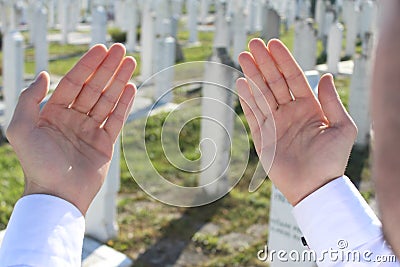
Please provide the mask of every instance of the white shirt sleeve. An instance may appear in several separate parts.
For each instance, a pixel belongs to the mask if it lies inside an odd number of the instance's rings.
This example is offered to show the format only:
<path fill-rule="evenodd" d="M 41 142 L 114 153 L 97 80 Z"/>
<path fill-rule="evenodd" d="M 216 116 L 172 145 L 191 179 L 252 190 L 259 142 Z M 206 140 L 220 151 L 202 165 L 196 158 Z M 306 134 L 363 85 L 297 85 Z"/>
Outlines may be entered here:
<path fill-rule="evenodd" d="M 400 266 L 389 246 L 384 240 L 380 221 L 355 187 L 349 179 L 345 176 L 334 180 L 313 193 L 296 205 L 293 210 L 293 214 L 311 250 L 315 251 L 318 258 L 317 262 L 318 266 L 337 266 Z"/>
<path fill-rule="evenodd" d="M 72 204 L 60 198 L 48 195 L 29 195 L 22 198 L 17 202 L 7 227 L 6 232 L 0 250 L 0 267 L 19 266 L 35 266 L 48 267 L 81 266 L 81 258 L 85 224 L 84 218 L 80 211 Z"/>

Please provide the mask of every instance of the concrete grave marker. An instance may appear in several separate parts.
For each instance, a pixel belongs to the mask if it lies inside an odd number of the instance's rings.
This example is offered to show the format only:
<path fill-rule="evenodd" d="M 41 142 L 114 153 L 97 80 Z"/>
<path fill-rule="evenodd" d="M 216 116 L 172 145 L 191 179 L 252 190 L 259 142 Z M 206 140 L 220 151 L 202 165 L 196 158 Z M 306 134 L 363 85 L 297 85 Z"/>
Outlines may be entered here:
<path fill-rule="evenodd" d="M 153 1 L 146 1 L 144 3 L 142 19 L 141 44 L 141 48 L 140 55 L 142 64 L 141 65 L 141 77 L 142 81 L 148 78 L 154 73 L 153 64 L 153 55 L 155 39 L 155 16 L 153 6 Z"/>
<path fill-rule="evenodd" d="M 206 20 L 208 16 L 209 11 L 209 7 L 210 1 L 208 0 L 201 0 L 200 8 L 201 6 L 200 13 L 200 18 L 201 18 L 200 20 L 202 24 L 205 24 L 206 22 Z"/>
<path fill-rule="evenodd" d="M 214 42 L 213 46 L 216 48 L 223 48 L 221 47 L 228 48 L 229 46 L 229 27 L 228 22 L 226 18 L 227 14 L 226 15 L 227 10 L 226 9 L 227 7 L 225 2 L 219 1 L 217 3 L 217 12 L 215 26 Z"/>
<path fill-rule="evenodd" d="M 313 21 L 310 19 L 305 21 L 301 20 L 297 20 L 295 24 L 295 30 L 294 47 L 293 54 L 300 66 L 304 70 L 310 70 L 314 69 L 316 64 L 317 50 L 317 34 L 316 30 L 313 26 Z"/>
<path fill-rule="evenodd" d="M 49 56 L 48 53 L 47 30 L 47 23 L 48 13 L 46 8 L 42 4 L 38 3 L 34 11 L 36 24 L 34 25 L 36 29 L 36 35 L 34 36 L 35 58 L 35 73 L 37 74 L 43 71 L 48 71 L 48 60 Z"/>
<path fill-rule="evenodd" d="M 276 10 L 271 8 L 268 8 L 266 17 L 266 21 L 264 25 L 263 24 L 263 29 L 262 31 L 263 35 L 262 37 L 265 42 L 268 42 L 270 39 L 275 38 L 279 38 L 280 34 L 281 19 L 280 16 Z"/>
<path fill-rule="evenodd" d="M 130 52 L 134 52 L 138 49 L 136 49 L 138 41 L 137 38 L 137 29 L 139 22 L 139 13 L 137 7 L 138 5 L 137 0 L 127 0 L 126 4 L 126 8 L 129 15 L 126 19 L 128 25 L 126 49 Z"/>
<path fill-rule="evenodd" d="M 356 141 L 356 145 L 360 147 L 364 147 L 368 146 L 370 137 L 370 124 L 371 126 L 369 110 L 371 66 L 371 55 L 372 53 L 374 40 L 372 35 L 366 35 L 367 42 L 364 46 L 362 55 L 354 60 L 354 68 L 350 86 L 349 109 L 350 114 L 356 124 L 358 129 L 358 133 Z"/>
<path fill-rule="evenodd" d="M 241 52 L 245 50 L 247 41 L 246 24 L 245 26 L 246 17 L 246 13 L 243 7 L 244 5 L 244 1 L 240 0 L 234 2 L 234 5 L 233 10 L 234 8 L 233 22 L 232 20 L 234 32 L 233 30 L 233 59 L 236 65 L 238 65 L 238 57 Z"/>
<path fill-rule="evenodd" d="M 223 192 L 228 192 L 229 187 L 229 183 L 227 175 L 231 148 L 231 140 L 233 131 L 234 113 L 232 110 L 234 102 L 234 94 L 229 90 L 217 85 L 226 85 L 230 84 L 233 86 L 235 77 L 228 68 L 222 68 L 215 64 L 210 64 L 205 71 L 206 81 L 213 81 L 213 83 L 207 83 L 203 84 L 202 93 L 202 110 L 201 131 L 200 140 L 205 140 L 200 143 L 202 153 L 201 160 L 201 170 L 199 182 L 199 186 L 203 186 L 208 185 L 205 189 L 207 194 L 212 196 L 221 194 Z M 214 48 L 214 52 L 210 61 L 232 66 L 233 62 L 229 58 L 226 48 Z M 212 186 L 208 184 L 213 183 Z"/>
<path fill-rule="evenodd" d="M 198 32 L 197 28 L 198 18 L 197 20 L 198 12 L 198 1 L 196 0 L 186 0 L 186 3 L 188 15 L 188 19 L 189 39 L 189 43 L 194 44 L 198 43 Z"/>
<path fill-rule="evenodd" d="M 325 0 L 317 0 L 316 5 L 315 16 L 315 20 L 317 24 L 318 28 L 318 37 L 321 38 L 323 37 L 323 30 L 325 17 L 326 9 L 326 5 Z"/>
<path fill-rule="evenodd" d="M 91 42 L 91 46 L 95 45 L 96 44 L 106 44 L 107 28 L 107 16 L 105 8 L 102 6 L 96 6 L 92 11 L 92 21 Z"/>
<path fill-rule="evenodd" d="M 113 238 L 117 237 L 118 233 L 117 212 L 117 197 L 120 186 L 120 136 L 114 146 L 114 151 L 108 174 L 103 185 L 91 204 L 87 212 L 85 219 L 86 223 L 85 234 L 95 238 L 100 241 L 105 242 Z"/>
<path fill-rule="evenodd" d="M 3 81 L 5 108 L 5 126 L 7 127 L 10 122 L 20 94 L 24 86 L 23 82 L 24 66 L 24 40 L 22 35 L 17 31 L 8 31 L 3 38 Z"/>
<path fill-rule="evenodd" d="M 336 73 L 337 75 L 339 71 L 338 69 L 338 65 L 340 61 L 342 44 L 343 26 L 339 23 L 335 23 L 331 28 L 330 33 L 329 31 L 327 50 L 327 60 L 328 72 L 330 72 L 335 75 Z"/>
<path fill-rule="evenodd" d="M 349 15 L 347 19 L 347 23 L 346 44 L 346 51 L 345 49 L 346 56 L 353 56 L 355 52 L 357 36 L 358 23 L 360 12 L 354 8 L 354 4 L 353 6 L 353 10 L 347 11 Z"/>

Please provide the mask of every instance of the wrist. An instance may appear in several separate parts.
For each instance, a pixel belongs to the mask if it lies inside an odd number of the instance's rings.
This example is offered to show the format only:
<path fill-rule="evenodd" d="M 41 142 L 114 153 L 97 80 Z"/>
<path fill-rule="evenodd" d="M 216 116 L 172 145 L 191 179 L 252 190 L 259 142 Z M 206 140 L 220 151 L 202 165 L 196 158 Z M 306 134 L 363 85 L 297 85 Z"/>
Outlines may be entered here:
<path fill-rule="evenodd" d="M 59 198 L 71 204 L 77 208 L 84 217 L 86 213 L 89 205 L 83 205 L 80 201 L 78 197 L 69 196 L 67 193 L 58 191 L 59 190 L 53 189 L 55 190 L 40 185 L 27 179 L 26 178 L 24 191 L 22 197 L 32 195 L 48 195 Z"/>
<path fill-rule="evenodd" d="M 294 207 L 295 206 L 308 197 L 312 194 L 319 190 L 325 186 L 333 181 L 342 177 L 344 176 L 342 175 L 338 175 L 340 176 L 336 176 L 333 178 L 329 178 L 321 180 L 321 181 L 322 182 L 307 186 L 301 191 L 296 191 L 300 193 L 294 195 L 291 199 L 288 198 L 288 202 Z"/>

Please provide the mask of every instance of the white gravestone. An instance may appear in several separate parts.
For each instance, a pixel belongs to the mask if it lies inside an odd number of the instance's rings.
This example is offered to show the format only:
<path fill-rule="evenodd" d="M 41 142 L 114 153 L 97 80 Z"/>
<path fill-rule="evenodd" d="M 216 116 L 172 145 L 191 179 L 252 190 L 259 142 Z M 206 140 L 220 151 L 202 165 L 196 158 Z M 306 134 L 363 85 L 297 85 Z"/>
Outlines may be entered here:
<path fill-rule="evenodd" d="M 365 147 L 368 146 L 370 137 L 370 117 L 369 110 L 370 88 L 371 66 L 371 55 L 373 48 L 372 48 L 374 40 L 373 41 L 372 35 L 367 35 L 368 41 L 364 46 L 362 55 L 354 60 L 354 68 L 350 86 L 349 107 L 349 111 L 358 128 L 358 133 L 356 141 L 357 146 Z"/>
<path fill-rule="evenodd" d="M 48 25 L 50 28 L 54 28 L 55 26 L 55 18 L 56 14 L 55 10 L 56 6 L 56 0 L 49 0 L 47 1 L 48 13 L 49 13 L 48 18 Z"/>
<path fill-rule="evenodd" d="M 326 51 L 327 47 L 328 38 L 331 28 L 335 21 L 335 14 L 333 10 L 327 10 L 325 14 L 323 23 L 322 28 L 322 40 L 324 48 L 324 51 Z"/>
<path fill-rule="evenodd" d="M 107 28 L 107 16 L 106 11 L 103 6 L 96 6 L 92 11 L 92 19 L 91 40 L 91 46 L 95 45 L 96 44 L 106 44 Z"/>
<path fill-rule="evenodd" d="M 173 95 L 172 91 L 173 87 L 174 73 L 174 69 L 169 67 L 173 66 L 175 61 L 176 43 L 173 37 L 170 36 L 165 38 L 157 40 L 157 50 L 160 55 L 163 55 L 158 57 L 159 59 L 157 66 L 157 71 L 161 71 L 155 78 L 155 89 L 154 100 L 162 104 L 167 103 L 172 101 Z"/>
<path fill-rule="evenodd" d="M 364 39 L 366 34 L 375 32 L 375 21 L 377 16 L 377 12 L 376 5 L 373 1 L 368 0 L 368 1 L 363 2 L 361 6 L 360 23 L 360 35 L 362 38 L 364 43 Z"/>
<path fill-rule="evenodd" d="M 200 20 L 202 24 L 205 24 L 206 22 L 207 16 L 208 18 L 209 8 L 209 0 L 201 0 L 200 8 L 201 6 L 200 17 L 201 18 Z"/>
<path fill-rule="evenodd" d="M 342 19 L 344 23 L 347 26 L 349 26 L 349 19 L 351 18 L 353 11 L 354 9 L 355 11 L 355 4 L 353 0 L 344 0 L 343 3 Z"/>
<path fill-rule="evenodd" d="M 141 60 L 141 80 L 143 81 L 151 76 L 154 72 L 153 63 L 155 36 L 155 16 L 154 11 L 152 5 L 152 1 L 145 1 L 143 9 L 141 37 L 141 50 L 140 54 Z"/>
<path fill-rule="evenodd" d="M 59 7 L 58 10 L 58 17 L 61 29 L 61 44 L 67 44 L 68 42 L 68 36 L 70 29 L 69 22 L 70 24 L 70 11 L 69 13 L 70 7 L 70 1 L 72 0 L 65 0 L 63 1 L 59 1 L 58 3 Z"/>
<path fill-rule="evenodd" d="M 238 57 L 241 52 L 245 50 L 247 42 L 247 37 L 245 21 L 246 21 L 246 13 L 243 7 L 244 5 L 243 0 L 236 0 L 234 4 L 234 9 L 233 22 L 232 20 L 234 32 L 233 33 L 233 61 L 234 61 L 237 66 L 238 64 Z"/>
<path fill-rule="evenodd" d="M 126 19 L 128 23 L 128 27 L 127 38 L 126 48 L 128 52 L 134 52 L 138 49 L 136 49 L 138 41 L 137 38 L 137 28 L 139 21 L 139 13 L 137 7 L 137 0 L 127 0 L 126 8 L 129 14 Z"/>
<path fill-rule="evenodd" d="M 353 56 L 355 52 L 356 46 L 357 36 L 357 32 L 359 16 L 360 12 L 354 8 L 354 4 L 353 6 L 353 10 L 349 11 L 346 11 L 349 13 L 349 17 L 347 19 L 347 23 L 346 44 L 346 48 L 345 52 L 346 56 Z"/>
<path fill-rule="evenodd" d="M 317 50 L 317 30 L 313 27 L 313 23 L 312 19 L 309 20 L 297 20 L 295 24 L 295 28 L 294 47 L 293 53 L 298 63 L 303 70 L 310 70 L 314 69 L 316 64 Z"/>
<path fill-rule="evenodd" d="M 257 11 L 257 0 L 248 0 L 247 3 L 247 10 L 248 14 L 247 19 L 247 29 L 248 33 L 253 33 L 256 31 L 257 15 L 256 17 Z"/>
<path fill-rule="evenodd" d="M 343 26 L 339 23 L 335 23 L 331 28 L 330 33 L 329 31 L 327 50 L 327 62 L 328 72 L 329 72 L 335 75 L 338 74 L 338 65 L 340 61 L 341 56 L 342 40 L 343 30 Z"/>
<path fill-rule="evenodd" d="M 198 43 L 198 33 L 197 26 L 198 20 L 197 22 L 198 10 L 198 1 L 196 0 L 186 0 L 186 4 L 188 15 L 188 19 L 189 39 L 189 43 L 194 44 Z"/>
<path fill-rule="evenodd" d="M 264 39 L 265 40 L 267 38 L 268 34 L 268 18 L 269 10 L 272 8 L 269 2 L 265 2 L 262 6 L 261 8 L 262 10 L 261 23 L 261 27 L 260 38 Z"/>
<path fill-rule="evenodd" d="M 325 17 L 326 9 L 326 5 L 325 0 L 317 0 L 316 5 L 315 16 L 315 20 L 317 24 L 318 28 L 318 37 L 321 38 L 323 37 L 323 30 Z"/>
<path fill-rule="evenodd" d="M 1 2 L 0 0 L 0 6 L 1 18 L 0 16 L 1 22 L 1 30 L 3 34 L 4 35 L 10 31 L 15 30 L 16 28 L 15 21 L 13 13 L 14 13 L 14 9 L 11 1 L 5 1 Z"/>
<path fill-rule="evenodd" d="M 29 34 L 28 41 L 30 45 L 34 45 L 35 35 L 36 37 L 36 32 L 35 32 L 37 28 L 36 25 L 36 16 L 35 11 L 37 7 L 37 3 L 36 3 L 33 1 L 28 1 L 27 3 L 28 7 L 27 12 L 27 25 L 29 32 Z"/>
<path fill-rule="evenodd" d="M 10 122 L 17 103 L 18 99 L 20 93 L 23 88 L 24 58 L 24 40 L 22 35 L 17 31 L 8 31 L 3 38 L 3 81 L 5 108 L 5 123 L 7 127 Z"/>
<path fill-rule="evenodd" d="M 122 31 L 126 31 L 128 30 L 127 19 L 128 15 L 127 8 L 129 8 L 126 0 L 115 0 L 114 3 L 114 19 L 116 26 L 122 30 Z M 129 16 L 133 15 L 134 14 L 129 14 Z"/>
<path fill-rule="evenodd" d="M 281 250 L 287 252 L 288 254 L 292 251 L 298 251 L 300 254 L 309 248 L 304 246 L 301 240 L 302 236 L 303 236 L 292 213 L 293 207 L 286 199 L 282 193 L 274 186 L 272 186 L 269 217 L 270 217 L 269 226 L 268 246 L 269 251 L 274 250 L 278 252 Z M 288 258 L 288 262 L 278 261 L 276 254 L 273 260 L 270 264 L 271 267 L 289 267 L 293 266 L 310 267 L 316 266 L 315 262 L 294 262 Z M 317 89 L 319 78 L 318 72 L 314 71 L 305 73 L 311 88 L 313 89 L 314 93 L 317 93 Z"/>
<path fill-rule="evenodd" d="M 229 27 L 228 22 L 226 18 L 226 7 L 227 9 L 226 3 L 222 2 L 223 1 L 218 1 L 217 4 L 217 12 L 215 26 L 214 42 L 213 47 L 218 48 L 225 47 L 223 48 L 228 48 L 229 46 Z"/>
<path fill-rule="evenodd" d="M 42 71 L 48 71 L 48 53 L 47 30 L 47 21 L 48 13 L 46 8 L 42 4 L 38 4 L 36 7 L 34 14 L 35 14 L 35 18 L 36 24 L 35 23 L 36 31 L 36 35 L 34 36 L 35 58 L 35 69 L 36 75 Z"/>
<path fill-rule="evenodd" d="M 276 10 L 271 8 L 269 8 L 266 17 L 267 17 L 266 21 L 266 25 L 262 25 L 267 29 L 263 29 L 262 32 L 266 34 L 263 36 L 263 40 L 266 42 L 274 38 L 279 38 L 280 34 L 281 20 L 280 16 Z"/>
<path fill-rule="evenodd" d="M 108 174 L 103 185 L 91 204 L 87 212 L 85 219 L 86 223 L 85 234 L 90 236 L 102 242 L 105 242 L 113 238 L 117 237 L 118 233 L 117 212 L 117 196 L 120 186 L 120 138 L 118 138 L 116 143 L 114 146 L 114 153 L 111 162 Z"/>
<path fill-rule="evenodd" d="M 227 176 L 231 152 L 231 141 L 233 130 L 234 113 L 232 111 L 234 100 L 234 94 L 228 89 L 217 85 L 219 84 L 226 85 L 232 84 L 227 88 L 232 88 L 235 79 L 231 71 L 227 68 L 222 68 L 216 64 L 210 64 L 205 71 L 206 81 L 212 81 L 212 83 L 203 83 L 202 94 L 202 114 L 201 127 L 200 144 L 202 153 L 201 160 L 201 170 L 199 182 L 199 186 L 209 185 L 205 189 L 208 195 L 212 196 L 227 192 L 229 188 L 229 182 Z M 232 66 L 233 62 L 228 58 L 228 54 L 226 48 L 214 48 L 214 53 L 210 61 Z M 210 187 L 209 183 L 213 183 Z"/>
<path fill-rule="evenodd" d="M 172 0 L 171 6 L 171 10 L 172 16 L 174 16 L 178 18 L 182 15 L 182 8 L 183 0 Z"/>
<path fill-rule="evenodd" d="M 294 1 L 288 1 L 287 3 L 286 1 L 286 6 L 284 12 L 286 20 L 285 21 L 285 30 L 288 31 L 290 27 L 294 24 L 295 20 L 295 12 L 296 6 Z"/>

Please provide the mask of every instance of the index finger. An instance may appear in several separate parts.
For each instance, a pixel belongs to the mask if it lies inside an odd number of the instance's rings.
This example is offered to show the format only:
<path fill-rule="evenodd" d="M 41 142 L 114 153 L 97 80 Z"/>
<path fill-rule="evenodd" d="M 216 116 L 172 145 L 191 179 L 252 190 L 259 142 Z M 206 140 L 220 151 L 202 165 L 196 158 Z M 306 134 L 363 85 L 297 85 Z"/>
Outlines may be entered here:
<path fill-rule="evenodd" d="M 310 87 L 302 70 L 297 63 L 285 45 L 279 40 L 275 39 L 269 41 L 267 46 L 274 60 L 284 77 L 294 97 L 314 97 L 314 96 Z"/>
<path fill-rule="evenodd" d="M 61 80 L 58 85 L 56 89 L 49 100 L 49 103 L 58 104 L 68 107 L 74 100 L 79 94 L 83 86 L 87 80 L 92 74 L 99 66 L 105 58 L 107 54 L 107 48 L 103 45 L 95 45 L 84 55 L 81 58 L 76 64 Z"/>

